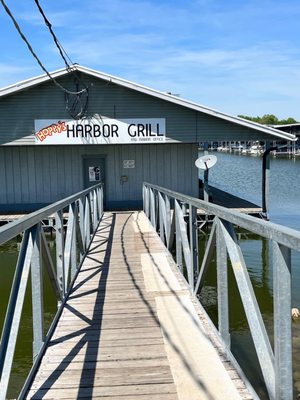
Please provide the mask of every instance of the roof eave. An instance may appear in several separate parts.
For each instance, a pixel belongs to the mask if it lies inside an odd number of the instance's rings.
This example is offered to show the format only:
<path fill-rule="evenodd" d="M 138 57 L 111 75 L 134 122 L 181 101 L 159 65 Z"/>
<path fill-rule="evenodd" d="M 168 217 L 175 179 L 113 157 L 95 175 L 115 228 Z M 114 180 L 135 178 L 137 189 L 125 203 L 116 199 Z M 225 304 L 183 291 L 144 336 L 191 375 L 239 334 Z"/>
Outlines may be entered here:
<path fill-rule="evenodd" d="M 48 81 L 51 79 L 46 75 L 48 74 L 44 74 L 36 77 L 30 78 L 16 83 L 0 89 L 0 97 L 6 96 L 19 91 L 26 90 L 27 88 L 35 86 Z M 51 77 L 55 78 L 68 74 L 68 71 L 64 68 L 51 72 Z"/>
<path fill-rule="evenodd" d="M 295 135 L 284 132 L 280 132 L 276 129 L 238 117 L 232 116 L 204 106 L 185 99 L 180 98 L 171 94 L 162 92 L 145 86 L 141 85 L 116 77 L 109 75 L 78 65 L 77 69 L 85 73 L 87 73 L 99 78 L 104 79 L 113 83 L 125 86 L 131 89 L 143 92 L 143 93 L 163 99 L 185 107 L 191 108 L 197 111 L 235 123 L 239 125 L 242 125 L 251 129 L 258 130 L 264 133 L 283 139 L 293 141 L 297 140 Z"/>

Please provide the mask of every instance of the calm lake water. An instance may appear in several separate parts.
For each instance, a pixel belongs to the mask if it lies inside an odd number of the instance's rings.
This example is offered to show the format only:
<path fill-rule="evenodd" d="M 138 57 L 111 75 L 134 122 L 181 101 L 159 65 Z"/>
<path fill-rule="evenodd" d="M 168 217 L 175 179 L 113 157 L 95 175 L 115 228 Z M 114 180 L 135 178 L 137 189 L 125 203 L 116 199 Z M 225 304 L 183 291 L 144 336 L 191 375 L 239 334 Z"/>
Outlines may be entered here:
<path fill-rule="evenodd" d="M 300 159 L 276 158 L 271 158 L 270 175 L 270 194 L 269 215 L 272 222 L 288 226 L 295 229 L 300 230 Z M 262 172 L 262 157 L 247 156 L 230 153 L 214 153 L 218 159 L 217 164 L 209 171 L 209 181 L 211 185 L 232 193 L 251 201 L 258 205 L 262 204 L 261 198 Z M 254 235 L 250 235 L 243 231 L 239 231 L 240 242 L 254 289 L 271 342 L 273 335 L 273 322 L 272 318 L 273 308 L 272 283 L 272 256 L 270 250 L 270 245 L 268 241 Z M 261 398 L 266 400 L 267 397 L 245 315 L 240 300 L 232 272 L 229 279 L 230 295 L 230 324 L 232 348 L 236 349 L 234 353 Z M 300 324 L 293 322 L 293 358 L 295 389 L 295 400 L 300 393 Z M 207 278 L 203 298 L 208 312 L 214 321 L 217 321 L 215 274 L 212 269 Z M 295 252 L 292 256 L 292 307 L 300 307 L 300 255 Z M 207 241 L 204 237 L 202 241 Z"/>
<path fill-rule="evenodd" d="M 210 170 L 209 180 L 211 185 L 232 193 L 261 205 L 261 175 L 262 157 L 243 156 L 232 154 L 216 153 L 219 162 Z M 270 217 L 271 221 L 300 230 L 300 209 L 299 205 L 300 171 L 300 160 L 286 159 L 271 159 L 270 210 Z M 273 335 L 272 322 L 272 271 L 270 265 L 271 256 L 268 241 L 242 231 L 238 231 L 242 249 L 264 320 L 271 340 Z M 267 399 L 266 393 L 260 373 L 246 319 L 232 273 L 230 273 L 230 319 L 231 341 L 235 355 L 262 399 Z M 30 286 L 24 307 L 24 316 L 21 322 L 21 332 L 19 339 L 13 367 L 13 376 L 9 391 L 8 398 L 15 398 L 31 365 L 32 349 L 31 313 Z M 1 270 L 0 289 L 1 296 L 0 319 L 0 327 L 3 323 L 5 309 L 4 305 L 7 304 L 9 294 L 8 289 L 11 285 L 20 242 L 18 239 L 0 247 Z M 216 275 L 213 267 L 207 277 L 203 297 L 207 310 L 213 320 L 217 320 L 216 295 Z M 293 323 L 295 399 L 300 391 L 300 324 Z M 293 278 L 292 299 L 292 307 L 300 307 L 300 254 L 292 254 L 293 261 L 292 274 Z M 48 327 L 56 309 L 56 302 L 49 282 L 45 276 L 45 295 L 46 325 Z M 203 253 L 207 236 L 203 235 L 200 238 L 200 249 Z"/>

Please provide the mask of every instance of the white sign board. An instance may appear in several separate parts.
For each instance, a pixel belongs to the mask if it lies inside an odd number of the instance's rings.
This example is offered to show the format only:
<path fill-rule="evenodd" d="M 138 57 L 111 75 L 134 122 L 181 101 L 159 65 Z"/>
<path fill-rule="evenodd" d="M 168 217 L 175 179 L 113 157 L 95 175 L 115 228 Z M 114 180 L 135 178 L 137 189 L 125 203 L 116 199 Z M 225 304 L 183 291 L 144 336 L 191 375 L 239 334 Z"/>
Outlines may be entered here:
<path fill-rule="evenodd" d="M 35 143 L 39 145 L 54 145 L 97 144 L 119 144 L 130 143 L 134 144 L 149 143 L 160 143 L 165 141 L 166 128 L 165 127 L 165 118 L 124 119 L 120 120 L 96 117 L 79 120 L 35 120 Z"/>
<path fill-rule="evenodd" d="M 101 173 L 100 166 L 90 166 L 89 169 L 89 182 L 93 182 L 100 181 L 101 179 Z"/>

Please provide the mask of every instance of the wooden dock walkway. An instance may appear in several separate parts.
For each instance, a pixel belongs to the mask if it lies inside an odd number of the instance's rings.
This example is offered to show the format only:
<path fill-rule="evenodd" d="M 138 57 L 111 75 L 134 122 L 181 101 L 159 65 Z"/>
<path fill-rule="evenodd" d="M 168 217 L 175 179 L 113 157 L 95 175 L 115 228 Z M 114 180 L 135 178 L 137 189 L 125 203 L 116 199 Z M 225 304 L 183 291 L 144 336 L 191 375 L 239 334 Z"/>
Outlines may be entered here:
<path fill-rule="evenodd" d="M 54 332 L 26 398 L 41 399 L 98 399 L 121 400 L 195 400 L 252 399 L 238 375 L 224 355 L 215 333 L 210 329 L 204 313 L 192 297 L 184 281 L 176 269 L 171 257 L 142 211 L 121 213 L 105 213 L 88 253 L 83 263 Z"/>

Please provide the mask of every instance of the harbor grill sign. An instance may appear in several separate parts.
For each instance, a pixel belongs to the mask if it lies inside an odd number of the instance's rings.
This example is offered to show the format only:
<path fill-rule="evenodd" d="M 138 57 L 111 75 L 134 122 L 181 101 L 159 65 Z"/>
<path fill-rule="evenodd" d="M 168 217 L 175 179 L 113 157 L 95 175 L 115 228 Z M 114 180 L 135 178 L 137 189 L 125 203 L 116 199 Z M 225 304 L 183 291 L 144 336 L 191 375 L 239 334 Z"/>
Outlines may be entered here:
<path fill-rule="evenodd" d="M 160 143 L 165 141 L 165 118 L 124 119 L 120 120 L 114 119 L 95 117 L 78 120 L 35 120 L 35 143 L 38 145 L 68 145 L 116 144 L 125 144 Z"/>

